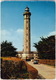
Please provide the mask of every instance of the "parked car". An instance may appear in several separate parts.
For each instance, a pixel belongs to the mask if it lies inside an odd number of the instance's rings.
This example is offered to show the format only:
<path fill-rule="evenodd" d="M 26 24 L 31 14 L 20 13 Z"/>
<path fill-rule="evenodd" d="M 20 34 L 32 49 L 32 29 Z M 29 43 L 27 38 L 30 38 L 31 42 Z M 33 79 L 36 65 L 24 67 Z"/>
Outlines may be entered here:
<path fill-rule="evenodd" d="M 34 62 L 34 64 L 38 64 L 38 60 L 34 60 L 33 64 Z"/>

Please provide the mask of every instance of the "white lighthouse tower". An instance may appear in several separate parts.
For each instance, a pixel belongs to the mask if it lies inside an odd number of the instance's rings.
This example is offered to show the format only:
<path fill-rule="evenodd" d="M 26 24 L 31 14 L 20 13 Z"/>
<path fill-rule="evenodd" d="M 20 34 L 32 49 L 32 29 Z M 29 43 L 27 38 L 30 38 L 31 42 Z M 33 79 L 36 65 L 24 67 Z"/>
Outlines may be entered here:
<path fill-rule="evenodd" d="M 30 19 L 31 13 L 29 12 L 29 8 L 27 7 L 26 6 L 25 11 L 23 14 L 24 18 L 24 44 L 23 55 L 22 56 L 23 58 L 30 57 L 30 55 L 31 49 L 30 49 L 31 47 L 30 43 L 31 45 L 30 34 Z"/>

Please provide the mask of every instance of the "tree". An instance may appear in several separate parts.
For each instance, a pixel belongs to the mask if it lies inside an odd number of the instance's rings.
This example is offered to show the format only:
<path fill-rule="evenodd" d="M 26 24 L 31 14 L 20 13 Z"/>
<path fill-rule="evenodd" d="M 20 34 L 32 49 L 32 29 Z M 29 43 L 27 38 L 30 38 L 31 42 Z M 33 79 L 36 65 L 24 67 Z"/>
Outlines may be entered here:
<path fill-rule="evenodd" d="M 11 42 L 3 41 L 1 44 L 1 56 L 4 57 L 11 56 L 15 56 L 17 54 L 16 49 L 15 47 L 14 49 L 14 45 L 13 47 Z"/>
<path fill-rule="evenodd" d="M 34 47 L 37 49 L 39 58 L 44 59 L 55 59 L 55 36 L 49 36 L 51 37 L 44 38 L 42 37 L 40 41 L 38 43 L 34 43 Z"/>

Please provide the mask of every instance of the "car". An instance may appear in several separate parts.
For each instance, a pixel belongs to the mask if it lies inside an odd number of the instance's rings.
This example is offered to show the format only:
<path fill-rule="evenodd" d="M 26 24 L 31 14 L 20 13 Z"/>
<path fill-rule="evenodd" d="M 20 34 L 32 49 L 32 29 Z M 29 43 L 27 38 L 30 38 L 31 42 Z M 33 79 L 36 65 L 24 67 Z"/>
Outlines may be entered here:
<path fill-rule="evenodd" d="M 38 60 L 34 60 L 33 64 L 34 62 L 34 64 L 38 64 Z"/>

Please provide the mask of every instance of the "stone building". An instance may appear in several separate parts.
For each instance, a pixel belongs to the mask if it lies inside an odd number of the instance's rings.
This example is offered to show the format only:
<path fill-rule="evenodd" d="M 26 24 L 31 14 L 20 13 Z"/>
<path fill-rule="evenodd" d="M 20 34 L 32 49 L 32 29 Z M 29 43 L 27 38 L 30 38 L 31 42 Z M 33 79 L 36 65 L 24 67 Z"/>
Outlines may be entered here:
<path fill-rule="evenodd" d="M 36 58 L 37 57 L 38 59 L 38 52 L 35 51 L 31 51 L 30 54 L 30 58 Z M 23 51 L 18 51 L 18 55 L 17 56 L 21 58 L 23 57 Z"/>

